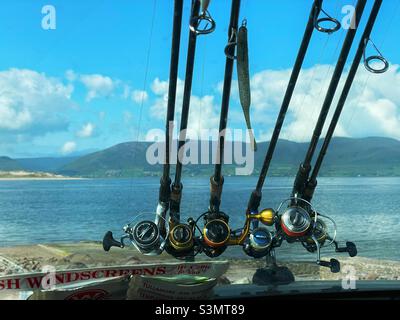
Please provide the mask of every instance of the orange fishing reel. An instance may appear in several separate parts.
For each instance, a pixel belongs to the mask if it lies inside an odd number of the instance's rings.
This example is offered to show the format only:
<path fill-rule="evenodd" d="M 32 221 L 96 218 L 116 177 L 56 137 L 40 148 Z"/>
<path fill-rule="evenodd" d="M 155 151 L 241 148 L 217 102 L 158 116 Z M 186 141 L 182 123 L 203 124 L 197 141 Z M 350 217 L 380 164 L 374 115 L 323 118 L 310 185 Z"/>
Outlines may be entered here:
<path fill-rule="evenodd" d="M 243 228 L 233 231 L 229 225 L 229 219 L 227 215 L 221 212 L 216 215 L 208 212 L 199 217 L 205 216 L 205 224 L 201 234 L 200 241 L 203 246 L 203 252 L 210 257 L 216 257 L 220 255 L 230 246 L 242 246 L 248 255 L 259 258 L 267 254 L 272 245 L 273 235 L 265 228 L 256 227 L 252 229 L 250 224 L 253 222 L 260 222 L 266 226 L 270 226 L 274 225 L 276 216 L 274 209 L 265 209 L 259 213 L 247 214 L 245 223 Z"/>

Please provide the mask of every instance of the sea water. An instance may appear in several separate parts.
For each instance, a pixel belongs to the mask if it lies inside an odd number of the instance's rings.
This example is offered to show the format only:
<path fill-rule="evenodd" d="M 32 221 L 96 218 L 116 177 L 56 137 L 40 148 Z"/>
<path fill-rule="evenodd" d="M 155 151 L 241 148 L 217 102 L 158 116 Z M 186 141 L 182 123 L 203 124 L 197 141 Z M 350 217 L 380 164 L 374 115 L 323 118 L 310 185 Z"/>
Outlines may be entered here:
<path fill-rule="evenodd" d="M 100 241 L 106 231 L 111 230 L 117 235 L 121 233 L 122 226 L 133 219 L 140 212 L 154 212 L 158 200 L 159 178 L 133 178 L 128 179 L 48 180 L 0 180 L 0 245 L 5 246 L 90 240 Z M 318 211 L 333 218 L 338 226 L 338 239 L 343 242 L 349 240 L 354 242 L 358 245 L 359 256 L 392 260 L 400 260 L 400 251 L 398 245 L 400 241 L 400 178 L 320 178 L 313 203 Z M 232 229 L 240 228 L 243 224 L 243 220 L 248 199 L 257 182 L 255 177 L 226 177 L 222 199 L 221 210 L 230 215 Z M 182 201 L 182 219 L 195 218 L 207 210 L 209 198 L 208 178 L 183 178 L 184 185 Z M 263 193 L 262 207 L 277 208 L 281 201 L 289 197 L 294 178 L 268 178 Z M 299 244 L 285 245 L 276 251 L 281 259 L 302 259 L 310 256 Z M 244 257 L 240 248 L 228 248 L 226 256 Z M 328 250 L 328 255 L 334 250 Z"/>

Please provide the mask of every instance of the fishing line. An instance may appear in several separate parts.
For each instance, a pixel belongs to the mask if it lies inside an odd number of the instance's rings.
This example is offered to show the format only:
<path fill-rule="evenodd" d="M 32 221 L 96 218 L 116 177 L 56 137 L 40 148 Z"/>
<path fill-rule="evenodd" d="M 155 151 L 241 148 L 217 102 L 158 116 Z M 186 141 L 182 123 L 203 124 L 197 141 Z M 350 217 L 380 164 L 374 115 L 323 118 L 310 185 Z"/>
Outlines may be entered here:
<path fill-rule="evenodd" d="M 314 68 L 310 79 L 306 87 L 305 93 L 301 99 L 301 95 L 297 95 L 295 99 L 294 97 L 293 105 L 296 105 L 302 98 L 300 105 L 298 112 L 299 114 L 303 113 L 306 98 L 308 97 L 307 92 L 310 92 L 313 83 L 316 77 L 317 70 Z M 326 50 L 332 34 L 328 34 L 321 51 L 314 66 L 320 65 L 326 53 Z M 333 54 L 332 61 L 338 50 L 339 46 L 342 41 L 344 35 L 342 34 L 338 41 L 335 52 Z M 336 18 L 339 14 L 340 8 L 339 2 L 337 2 L 335 10 L 334 9 Z M 293 131 L 287 135 L 287 140 L 291 141 L 294 135 Z M 325 83 L 329 73 L 331 69 L 331 64 L 325 76 L 324 81 L 322 81 L 323 85 Z M 304 141 L 307 134 L 303 131 L 303 135 L 300 141 Z M 313 106 L 315 107 L 310 115 L 316 114 L 315 113 L 317 106 Z M 324 87 L 322 84 L 319 95 L 320 96 Z"/>
<path fill-rule="evenodd" d="M 399 0 L 396 6 L 396 9 L 392 12 L 394 12 L 391 19 L 389 24 L 386 30 L 391 30 L 391 28 L 394 22 L 395 18 L 399 12 L 400 6 L 400 0 Z M 382 48 L 387 39 L 389 35 L 389 31 L 386 31 L 385 36 L 384 36 L 382 41 L 380 45 L 381 49 Z"/>
<path fill-rule="evenodd" d="M 153 3 L 152 17 L 150 29 L 149 42 L 147 53 L 145 68 L 145 73 L 143 85 L 143 89 L 141 95 L 141 99 L 139 113 L 138 128 L 136 138 L 136 142 L 138 148 L 139 142 L 141 127 L 142 115 L 145 98 L 145 94 L 147 86 L 149 69 L 151 52 L 152 46 L 154 29 L 156 13 L 157 5 L 157 0 L 154 0 Z M 138 150 L 133 150 L 134 153 L 133 158 L 133 164 L 136 163 Z M 130 190 L 131 198 L 133 195 L 133 177 L 130 182 Z M 134 145 L 135 147 L 135 142 Z"/>
<path fill-rule="evenodd" d="M 316 101 L 320 101 L 322 97 L 324 90 L 328 88 L 329 84 L 329 74 L 331 74 L 333 67 L 332 63 L 329 63 L 328 68 L 323 78 L 321 78 L 321 84 L 320 88 Z M 337 42 L 336 47 L 334 51 L 331 56 L 331 61 L 333 61 L 339 51 L 340 45 L 343 41 L 345 36 L 345 32 L 342 32 Z M 319 108 L 318 103 L 315 103 L 312 110 L 309 114 L 309 119 L 313 119 L 317 112 Z M 338 1 L 335 10 L 337 18 L 340 12 L 340 6 Z M 299 141 L 304 141 L 307 135 L 307 131 L 303 131 L 302 139 Z M 314 67 L 314 72 L 313 79 L 311 80 L 309 89 L 311 89 L 311 84 L 315 79 L 314 77 L 316 73 L 316 69 Z M 307 95 L 304 95 L 303 99 L 302 106 L 303 107 Z M 326 44 L 326 48 L 331 35 L 332 34 L 328 34 L 328 38 Z M 354 2 L 353 5 L 354 7 L 356 2 Z"/>
<path fill-rule="evenodd" d="M 358 106 L 367 88 L 367 87 L 372 75 L 369 71 L 368 74 L 362 86 L 363 90 L 362 88 L 361 94 L 359 94 L 354 106 Z M 400 6 L 400 0 L 397 2 L 396 9 L 392 12 L 394 12 L 391 19 L 389 21 L 387 28 L 384 29 L 388 30 L 391 30 L 391 28 L 395 20 L 395 18 L 399 12 Z M 360 108 L 354 107 L 351 113 L 351 115 L 348 122 L 347 123 L 343 128 L 348 128 L 352 122 L 355 116 L 358 115 L 362 108 Z M 379 47 L 382 48 L 388 37 L 390 31 L 386 31 L 384 36 Z"/>

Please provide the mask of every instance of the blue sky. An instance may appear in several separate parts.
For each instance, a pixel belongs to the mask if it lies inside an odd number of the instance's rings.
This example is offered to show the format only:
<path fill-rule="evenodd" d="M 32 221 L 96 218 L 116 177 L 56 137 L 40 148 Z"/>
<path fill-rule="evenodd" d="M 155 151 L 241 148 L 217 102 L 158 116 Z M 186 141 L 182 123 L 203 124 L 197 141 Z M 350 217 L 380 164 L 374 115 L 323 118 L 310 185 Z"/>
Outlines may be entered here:
<path fill-rule="evenodd" d="M 15 157 L 47 155 L 63 155 L 108 147 L 120 142 L 144 138 L 149 130 L 164 127 L 166 89 L 169 67 L 173 4 L 173 0 L 118 0 L 95 0 L 78 1 L 56 0 L 39 1 L 25 0 L 3 0 L 0 6 L 0 36 L 2 47 L 0 54 L 0 117 L 4 120 L 0 127 L 0 154 Z M 267 140 L 273 127 L 292 66 L 300 44 L 312 2 L 308 0 L 242 0 L 241 19 L 248 19 L 250 59 L 252 77 L 254 126 L 257 140 Z M 400 97 L 397 91 L 400 84 L 400 52 L 398 43 L 400 28 L 400 0 L 385 0 L 373 33 L 373 39 L 392 65 L 391 71 L 382 76 L 370 76 L 361 67 L 337 134 L 353 137 L 377 135 L 400 139 Z M 197 128 L 217 128 L 221 96 L 220 90 L 224 72 L 224 48 L 226 44 L 230 7 L 230 0 L 212 0 L 209 10 L 217 23 L 215 34 L 199 37 L 193 87 L 193 101 L 190 122 Z M 330 36 L 315 32 L 283 134 L 284 138 L 307 142 L 311 128 L 309 120 L 316 118 L 346 31 L 342 30 Z M 190 0 L 185 0 L 185 15 L 183 19 L 182 48 L 179 72 L 180 80 L 184 78 Z M 244 128 L 236 86 L 234 82 L 229 123 L 231 128 Z M 56 30 L 44 30 L 41 26 L 43 16 L 41 12 L 43 5 L 53 5 L 56 10 Z M 343 19 L 342 7 L 355 4 L 354 0 L 325 0 L 324 9 L 337 18 Z M 369 0 L 362 22 L 362 28 L 374 2 Z M 176 116 L 179 120 L 181 104 L 178 97 Z M 356 39 L 356 45 L 361 34 L 361 28 Z"/>

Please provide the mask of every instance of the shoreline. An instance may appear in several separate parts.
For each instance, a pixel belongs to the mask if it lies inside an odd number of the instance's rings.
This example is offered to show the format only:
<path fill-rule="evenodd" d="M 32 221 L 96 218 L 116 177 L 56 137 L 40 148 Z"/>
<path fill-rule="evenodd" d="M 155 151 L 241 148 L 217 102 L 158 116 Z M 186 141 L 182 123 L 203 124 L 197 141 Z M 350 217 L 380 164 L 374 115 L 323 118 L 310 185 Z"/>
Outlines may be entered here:
<path fill-rule="evenodd" d="M 49 244 L 27 245 L 0 248 L 0 276 L 4 276 L 24 272 L 39 272 L 44 265 L 50 265 L 60 270 L 118 265 L 134 265 L 171 262 L 180 261 L 166 254 L 158 256 L 143 256 L 132 248 L 120 249 L 114 248 L 109 252 L 104 252 L 100 242 L 82 241 L 83 242 Z M 356 277 L 360 280 L 400 280 L 400 261 L 383 260 L 360 257 L 351 258 L 345 256 L 338 258 L 342 266 L 342 272 L 333 275 L 329 269 L 317 266 L 313 261 L 278 261 L 278 265 L 286 266 L 291 270 L 297 281 L 308 280 L 340 280 L 347 275 L 349 270 L 354 270 Z M 228 261 L 230 266 L 224 277 L 224 281 L 234 284 L 247 284 L 252 282 L 252 277 L 257 269 L 265 266 L 265 260 L 220 257 L 215 261 Z M 196 261 L 208 261 L 213 260 L 203 256 Z"/>
<path fill-rule="evenodd" d="M 62 177 L 20 177 L 22 178 L 15 177 L 11 178 L 5 177 L 0 177 L 0 181 L 19 181 L 38 180 L 59 180 L 57 181 L 66 180 L 91 180 L 88 178 Z"/>

